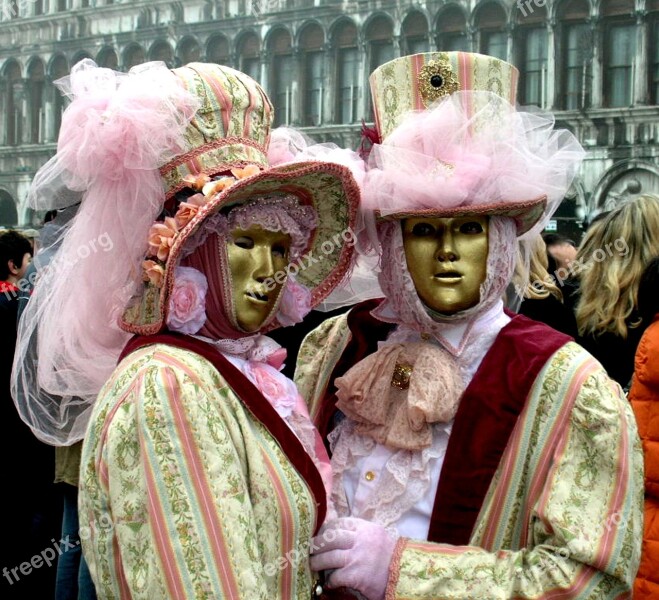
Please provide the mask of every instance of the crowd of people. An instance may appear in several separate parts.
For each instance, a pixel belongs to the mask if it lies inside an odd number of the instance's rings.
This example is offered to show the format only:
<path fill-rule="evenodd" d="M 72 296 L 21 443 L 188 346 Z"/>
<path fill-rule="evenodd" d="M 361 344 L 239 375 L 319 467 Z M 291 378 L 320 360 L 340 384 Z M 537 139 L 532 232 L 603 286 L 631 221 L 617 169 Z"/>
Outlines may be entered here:
<path fill-rule="evenodd" d="M 516 107 L 517 69 L 502 60 L 470 52 L 405 55 L 375 69 L 370 79 L 376 123 L 368 153 L 315 143 L 291 129 L 271 130 L 274 107 L 256 80 L 218 64 L 194 63 L 171 70 L 156 62 L 120 74 L 83 59 L 58 86 L 72 99 L 62 118 L 57 153 L 36 175 L 27 199 L 34 210 L 49 211 L 53 219 L 41 232 L 35 257 L 30 241 L 16 231 L 0 232 L 0 300 L 3 412 L 10 436 L 3 464 L 10 481 L 9 543 L 3 544 L 3 597 L 75 599 L 114 598 L 356 599 L 635 598 L 659 598 L 659 195 L 644 194 L 592 222 L 580 243 L 543 231 L 575 178 L 585 153 L 572 133 L 554 128 L 553 116 Z"/>

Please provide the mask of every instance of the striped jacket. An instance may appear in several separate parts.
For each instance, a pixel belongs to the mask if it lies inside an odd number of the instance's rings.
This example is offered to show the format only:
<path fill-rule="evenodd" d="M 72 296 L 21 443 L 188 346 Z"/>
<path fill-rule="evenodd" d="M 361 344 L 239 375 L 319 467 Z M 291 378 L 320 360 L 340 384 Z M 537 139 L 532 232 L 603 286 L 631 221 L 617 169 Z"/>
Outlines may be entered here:
<path fill-rule="evenodd" d="M 643 460 L 634 417 L 620 387 L 609 379 L 600 364 L 578 345 L 570 341 L 554 352 L 535 378 L 509 437 L 481 505 L 469 538 L 461 545 L 400 538 L 394 554 L 387 589 L 387 599 L 476 599 L 489 600 L 509 598 L 548 599 L 580 599 L 629 598 L 639 562 L 642 521 Z M 296 381 L 321 429 L 320 416 L 332 386 L 331 375 L 352 338 L 346 315 L 326 322 L 307 337 L 299 353 Z M 480 440 L 462 436 L 456 443 L 465 450 L 479 444 Z M 469 497 L 471 484 L 467 481 L 459 492 Z M 500 357 L 502 375 L 507 361 L 514 357 Z M 446 461 L 438 485 L 448 473 Z"/>
<path fill-rule="evenodd" d="M 185 599 L 190 598 L 261 600 L 310 598 L 312 582 L 308 561 L 308 545 L 316 524 L 318 508 L 309 487 L 282 449 L 282 445 L 253 414 L 212 363 L 195 352 L 158 343 L 135 351 L 122 361 L 98 397 L 84 443 L 80 476 L 79 513 L 83 548 L 99 598 Z"/>

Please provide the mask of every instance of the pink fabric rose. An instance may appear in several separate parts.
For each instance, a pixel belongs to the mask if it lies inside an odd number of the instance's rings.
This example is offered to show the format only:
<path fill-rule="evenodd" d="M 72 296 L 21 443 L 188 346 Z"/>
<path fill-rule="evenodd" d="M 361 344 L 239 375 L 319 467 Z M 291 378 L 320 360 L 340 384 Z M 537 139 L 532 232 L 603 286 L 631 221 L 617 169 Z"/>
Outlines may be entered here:
<path fill-rule="evenodd" d="M 293 382 L 285 376 L 269 365 L 250 361 L 249 363 L 251 379 L 254 384 L 283 418 L 290 416 L 296 405 L 298 394 L 297 388 Z"/>
<path fill-rule="evenodd" d="M 205 305 L 205 299 L 208 288 L 207 280 L 203 273 L 191 267 L 177 267 L 175 273 L 175 283 L 170 297 L 167 321 L 167 325 L 170 330 L 188 334 L 195 334 L 202 328 L 206 320 Z"/>
<path fill-rule="evenodd" d="M 292 275 L 289 275 L 285 286 L 282 293 L 277 319 L 281 325 L 285 327 L 293 325 L 302 321 L 305 316 L 311 311 L 311 293 L 308 288 L 303 285 L 298 283 Z"/>
<path fill-rule="evenodd" d="M 188 198 L 185 202 L 181 202 L 174 218 L 179 229 L 180 230 L 184 228 L 194 217 L 201 207 L 205 205 L 207 199 L 202 193 L 198 193 Z"/>
<path fill-rule="evenodd" d="M 143 275 L 143 280 L 157 287 L 162 287 L 165 271 L 161 265 L 152 260 L 145 260 L 142 264 L 144 272 Z"/>
<path fill-rule="evenodd" d="M 177 225 L 174 219 L 170 217 L 166 217 L 164 222 L 157 222 L 153 224 L 149 232 L 148 240 L 150 256 L 155 256 L 162 261 L 166 261 L 169 255 L 170 250 L 174 242 L 178 229 Z"/>

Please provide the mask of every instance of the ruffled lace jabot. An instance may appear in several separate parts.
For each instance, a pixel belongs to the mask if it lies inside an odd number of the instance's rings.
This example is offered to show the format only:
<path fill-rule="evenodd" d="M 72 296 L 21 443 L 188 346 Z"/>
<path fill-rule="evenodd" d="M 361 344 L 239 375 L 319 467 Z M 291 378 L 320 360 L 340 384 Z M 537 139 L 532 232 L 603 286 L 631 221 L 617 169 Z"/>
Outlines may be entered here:
<path fill-rule="evenodd" d="M 366 502 L 357 507 L 353 501 L 346 496 L 344 481 L 345 474 L 355 468 L 360 459 L 370 456 L 379 445 L 371 438 L 358 433 L 354 422 L 345 418 L 329 436 L 332 453 L 333 489 L 332 500 L 339 517 L 344 516 L 353 516 L 380 523 L 392 533 L 398 535 L 396 525 L 403 515 L 413 508 L 427 493 L 432 480 L 433 472 L 443 460 L 453 422 L 445 424 L 435 424 L 432 428 L 432 443 L 425 449 L 414 451 L 400 449 L 393 451 L 379 474 Z"/>

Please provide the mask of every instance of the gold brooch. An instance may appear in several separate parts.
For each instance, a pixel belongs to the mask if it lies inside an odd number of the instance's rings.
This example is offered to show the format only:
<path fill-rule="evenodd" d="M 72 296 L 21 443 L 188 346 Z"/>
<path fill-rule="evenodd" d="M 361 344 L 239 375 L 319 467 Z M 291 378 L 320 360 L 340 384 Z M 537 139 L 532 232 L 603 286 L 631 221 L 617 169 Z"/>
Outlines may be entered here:
<path fill-rule="evenodd" d="M 396 363 L 391 381 L 391 387 L 395 387 L 401 390 L 405 390 L 409 388 L 409 382 L 413 369 L 413 365 L 406 363 Z"/>
<path fill-rule="evenodd" d="M 441 55 L 438 61 L 433 60 L 423 66 L 418 75 L 418 84 L 422 99 L 426 107 L 433 103 L 437 99 L 451 94 L 459 89 L 459 84 L 452 70 L 448 58 Z"/>

